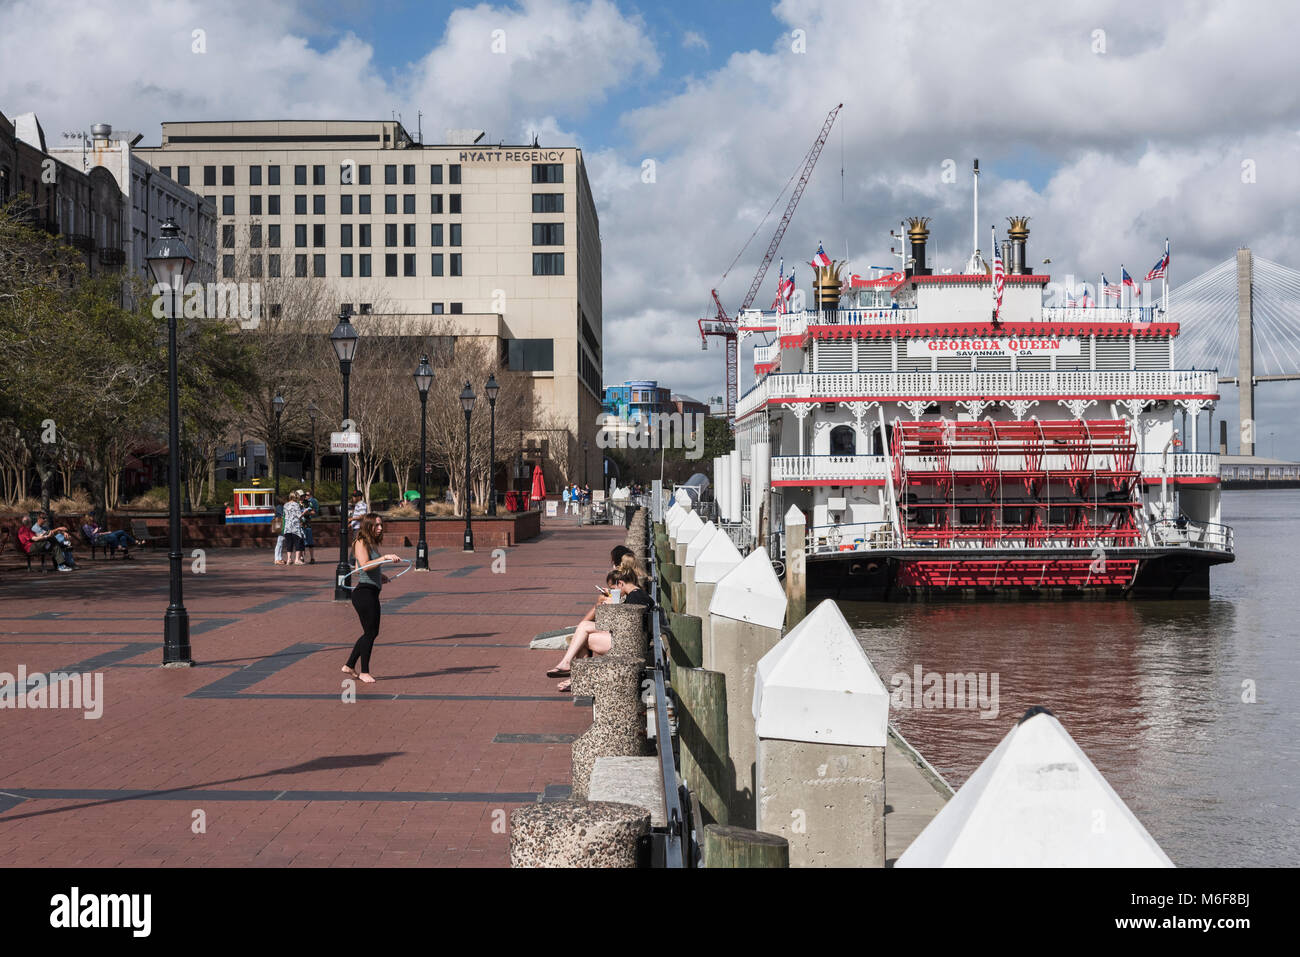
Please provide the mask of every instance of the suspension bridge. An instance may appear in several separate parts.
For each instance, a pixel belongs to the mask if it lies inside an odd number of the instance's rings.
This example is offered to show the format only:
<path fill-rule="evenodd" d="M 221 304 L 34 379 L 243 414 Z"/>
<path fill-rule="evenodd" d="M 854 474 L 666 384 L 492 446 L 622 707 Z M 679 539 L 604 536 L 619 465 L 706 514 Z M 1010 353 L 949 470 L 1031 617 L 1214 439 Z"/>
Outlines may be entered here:
<path fill-rule="evenodd" d="M 1231 384 L 1238 388 L 1240 456 L 1254 456 L 1259 431 L 1255 413 L 1255 386 L 1261 383 L 1300 380 L 1300 272 L 1253 254 L 1249 248 L 1242 247 L 1230 258 L 1170 291 L 1170 314 L 1181 326 L 1178 345 L 1180 366 L 1218 370 L 1220 384 Z M 1221 426 L 1220 446 L 1224 446 L 1226 427 Z"/>

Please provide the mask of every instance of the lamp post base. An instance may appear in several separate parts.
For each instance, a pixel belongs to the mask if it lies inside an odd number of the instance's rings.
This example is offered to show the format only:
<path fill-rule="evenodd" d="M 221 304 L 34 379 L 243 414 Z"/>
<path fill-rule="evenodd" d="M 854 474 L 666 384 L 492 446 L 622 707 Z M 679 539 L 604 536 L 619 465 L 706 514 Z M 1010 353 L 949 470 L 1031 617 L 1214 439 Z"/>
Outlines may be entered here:
<path fill-rule="evenodd" d="M 413 570 L 420 571 L 429 571 L 428 556 L 428 545 L 422 538 L 417 545 L 415 566 Z"/>
<path fill-rule="evenodd" d="M 352 569 L 348 563 L 344 562 L 340 562 L 336 568 L 336 574 L 334 598 L 334 602 L 349 602 L 351 599 L 351 591 L 345 584 Z"/>
<path fill-rule="evenodd" d="M 183 608 L 175 608 L 169 607 L 164 617 L 164 667 L 192 667 L 193 663 L 189 635 L 189 620 L 187 611 Z"/>
<path fill-rule="evenodd" d="M 474 542 L 472 532 L 468 529 L 465 531 L 463 552 L 474 552 Z"/>

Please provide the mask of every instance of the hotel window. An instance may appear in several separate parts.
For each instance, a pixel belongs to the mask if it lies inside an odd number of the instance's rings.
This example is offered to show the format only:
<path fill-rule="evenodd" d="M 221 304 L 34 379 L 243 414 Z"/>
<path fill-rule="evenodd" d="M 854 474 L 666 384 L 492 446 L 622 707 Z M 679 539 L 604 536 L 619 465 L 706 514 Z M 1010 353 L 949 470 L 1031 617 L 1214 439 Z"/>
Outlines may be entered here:
<path fill-rule="evenodd" d="M 532 164 L 532 183 L 559 183 L 563 182 L 563 164 Z"/>
<path fill-rule="evenodd" d="M 450 314 L 463 314 L 463 304 L 458 302 L 452 302 L 450 305 Z"/>
<path fill-rule="evenodd" d="M 340 245 L 343 247 L 351 247 L 353 243 L 353 228 L 351 224 L 341 224 L 340 229 Z"/>
<path fill-rule="evenodd" d="M 258 186 L 262 185 L 261 165 L 254 165 L 249 167 L 249 186 Z"/>
<path fill-rule="evenodd" d="M 305 165 L 295 165 L 294 170 L 294 185 L 306 185 L 307 181 L 307 169 Z"/>
<path fill-rule="evenodd" d="M 260 248 L 262 245 L 262 228 L 260 224 L 250 224 L 249 245 L 253 248 Z"/>
<path fill-rule="evenodd" d="M 407 247 L 412 247 L 416 245 L 416 223 L 403 224 L 403 245 Z"/>
<path fill-rule="evenodd" d="M 462 224 L 458 223 L 451 223 L 449 229 L 449 246 L 458 247 L 462 245 Z"/>
<path fill-rule="evenodd" d="M 385 254 L 385 277 L 397 277 L 397 254 Z"/>
<path fill-rule="evenodd" d="M 437 277 L 444 276 L 443 254 L 431 254 L 431 275 Z"/>
<path fill-rule="evenodd" d="M 415 166 L 412 164 L 405 164 L 403 167 L 403 184 L 415 184 Z"/>
<path fill-rule="evenodd" d="M 235 236 L 235 228 L 233 224 L 227 224 L 222 226 L 222 244 L 223 248 L 233 248 L 235 244 L 234 242 Z"/>
<path fill-rule="evenodd" d="M 461 166 L 458 164 L 450 164 L 448 167 L 448 184 L 461 184 Z"/>
<path fill-rule="evenodd" d="M 359 315 L 367 315 L 371 314 L 372 308 L 372 304 L 368 303 L 361 303 L 359 309 Z"/>
<path fill-rule="evenodd" d="M 271 186 L 277 186 L 281 184 L 280 175 L 280 167 L 277 165 L 268 165 L 267 170 L 267 184 Z"/>
<path fill-rule="evenodd" d="M 462 255 L 458 253 L 449 255 L 449 276 L 462 276 Z"/>
<path fill-rule="evenodd" d="M 554 371 L 553 364 L 554 341 L 550 339 L 509 339 L 504 342 L 506 354 L 506 364 L 510 371 Z"/>
<path fill-rule="evenodd" d="M 534 223 L 532 227 L 532 235 L 533 245 L 564 245 L 564 223 Z"/>
<path fill-rule="evenodd" d="M 403 197 L 403 214 L 410 215 L 414 215 L 416 212 L 415 194 L 405 194 Z"/>
<path fill-rule="evenodd" d="M 274 248 L 278 248 L 281 244 L 281 227 L 277 224 L 272 224 L 267 226 L 267 246 Z"/>
<path fill-rule="evenodd" d="M 250 278 L 262 278 L 263 262 L 261 255 L 254 255 L 249 258 L 249 274 Z"/>
<path fill-rule="evenodd" d="M 371 254 L 360 254 L 358 258 L 358 275 L 363 278 L 368 278 L 372 276 L 371 258 Z"/>
<path fill-rule="evenodd" d="M 222 255 L 222 274 L 223 278 L 232 278 L 234 275 L 234 255 Z"/>
<path fill-rule="evenodd" d="M 443 175 L 442 166 L 439 164 L 430 165 L 430 180 L 432 184 L 441 184 L 443 181 Z"/>
<path fill-rule="evenodd" d="M 397 247 L 397 224 L 385 224 L 385 247 Z"/>
<path fill-rule="evenodd" d="M 307 196 L 304 194 L 299 194 L 294 196 L 294 211 L 295 215 L 306 215 L 307 211 Z"/>
<path fill-rule="evenodd" d="M 367 215 L 371 214 L 371 198 L 370 194 L 362 194 L 358 196 L 358 214 L 363 215 Z"/>
<path fill-rule="evenodd" d="M 449 214 L 459 214 L 462 212 L 461 207 L 461 194 L 449 194 Z"/>
<path fill-rule="evenodd" d="M 313 165 L 313 185 L 325 185 L 325 165 Z"/>
<path fill-rule="evenodd" d="M 371 185 L 371 167 L 368 165 L 363 165 L 358 167 L 358 183 L 361 185 Z"/>
<path fill-rule="evenodd" d="M 281 256 L 273 254 L 268 256 L 268 276 L 274 278 L 279 278 L 281 275 Z"/>
<path fill-rule="evenodd" d="M 358 245 L 362 247 L 370 247 L 372 244 L 371 240 L 372 232 L 372 227 L 370 223 L 359 224 L 359 238 Z"/>
<path fill-rule="evenodd" d="M 326 211 L 326 199 L 324 195 L 313 195 L 313 215 L 324 215 Z"/>
<path fill-rule="evenodd" d="M 533 253 L 533 276 L 564 275 L 564 253 Z"/>
<path fill-rule="evenodd" d="M 444 314 L 444 304 L 439 302 L 431 304 L 432 310 L 432 314 L 439 315 Z"/>
<path fill-rule="evenodd" d="M 252 216 L 257 216 L 262 214 L 262 197 L 259 195 L 249 195 L 249 214 Z"/>
<path fill-rule="evenodd" d="M 224 195 L 222 198 L 222 215 L 232 216 L 235 214 L 234 195 Z"/>
<path fill-rule="evenodd" d="M 431 214 L 443 214 L 443 196 L 440 194 L 433 194 L 431 197 Z"/>
<path fill-rule="evenodd" d="M 267 215 L 280 215 L 280 196 L 277 194 L 272 194 L 267 197 Z"/>
<path fill-rule="evenodd" d="M 326 274 L 326 256 L 323 254 L 315 254 L 313 257 L 313 275 L 316 277 L 324 277 Z"/>
<path fill-rule="evenodd" d="M 324 224 L 315 224 L 312 226 L 313 238 L 312 246 L 318 248 L 325 246 L 325 228 Z"/>
<path fill-rule="evenodd" d="M 180 185 L 189 187 L 190 183 L 190 170 L 189 166 L 180 166 L 176 168 L 177 177 L 177 181 Z"/>
<path fill-rule="evenodd" d="M 395 215 L 397 212 L 397 198 L 396 194 L 385 194 L 385 215 Z"/>
<path fill-rule="evenodd" d="M 532 212 L 537 213 L 564 213 L 564 193 L 542 193 L 532 195 Z"/>
<path fill-rule="evenodd" d="M 307 254 L 295 254 L 295 277 L 304 278 L 307 276 Z"/>
<path fill-rule="evenodd" d="M 385 185 L 395 185 L 397 182 L 397 173 L 395 164 L 386 164 L 384 172 L 384 181 Z"/>
<path fill-rule="evenodd" d="M 416 275 L 416 254 L 403 254 L 403 275 L 407 277 L 412 277 Z"/>
<path fill-rule="evenodd" d="M 205 165 L 203 168 L 203 186 L 216 186 L 216 169 L 215 165 Z"/>
<path fill-rule="evenodd" d="M 340 257 L 340 276 L 346 278 L 352 277 L 353 273 L 353 258 L 351 254 L 342 254 Z"/>
<path fill-rule="evenodd" d="M 226 186 L 231 186 L 235 185 L 234 180 L 234 165 L 222 165 L 221 185 Z"/>
<path fill-rule="evenodd" d="M 160 166 L 159 171 L 161 174 L 170 178 L 172 174 L 172 168 L 169 166 Z"/>
<path fill-rule="evenodd" d="M 435 223 L 431 225 L 431 246 L 439 247 L 443 245 L 443 224 Z"/>
<path fill-rule="evenodd" d="M 298 224 L 294 226 L 295 247 L 302 248 L 307 246 L 307 228 L 305 224 Z"/>
<path fill-rule="evenodd" d="M 351 194 L 345 194 L 340 196 L 340 215 L 351 215 L 353 211 L 353 198 Z"/>

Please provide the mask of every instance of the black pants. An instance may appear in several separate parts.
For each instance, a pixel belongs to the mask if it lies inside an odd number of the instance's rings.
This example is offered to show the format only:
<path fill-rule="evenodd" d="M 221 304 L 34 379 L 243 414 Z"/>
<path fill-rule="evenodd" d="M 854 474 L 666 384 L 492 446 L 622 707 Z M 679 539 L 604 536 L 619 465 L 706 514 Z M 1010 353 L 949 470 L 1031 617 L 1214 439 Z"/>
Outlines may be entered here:
<path fill-rule="evenodd" d="M 347 663 L 349 668 L 355 667 L 359 659 L 361 673 L 370 673 L 370 655 L 380 627 L 380 609 L 379 590 L 372 585 L 360 584 L 353 589 L 352 602 L 359 617 L 364 633 L 356 642 Z"/>

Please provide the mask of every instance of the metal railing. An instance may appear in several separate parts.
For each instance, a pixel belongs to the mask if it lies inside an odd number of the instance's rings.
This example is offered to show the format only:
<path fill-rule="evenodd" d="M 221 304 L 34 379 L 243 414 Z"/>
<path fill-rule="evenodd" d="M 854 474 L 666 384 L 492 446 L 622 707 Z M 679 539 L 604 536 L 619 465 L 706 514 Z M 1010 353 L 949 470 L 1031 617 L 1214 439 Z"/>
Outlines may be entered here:
<path fill-rule="evenodd" d="M 1162 519 L 1151 524 L 1150 533 L 1152 544 L 1157 546 L 1202 548 L 1231 554 L 1234 550 L 1233 529 L 1229 526 L 1216 523 L 1204 523 L 1181 519 L 1177 520 Z"/>
<path fill-rule="evenodd" d="M 665 802 L 666 833 L 663 837 L 661 856 L 656 853 L 654 863 L 673 870 L 688 867 L 692 859 L 685 812 L 688 802 L 684 795 L 686 785 L 679 785 L 673 741 L 674 734 L 668 716 L 668 655 L 662 632 L 664 614 L 660 599 L 653 525 L 648 510 L 645 517 L 646 525 L 647 568 L 650 580 L 651 614 L 651 642 L 655 713 L 655 738 Z"/>
<path fill-rule="evenodd" d="M 771 461 L 771 481 L 817 481 L 883 479 L 888 475 L 888 461 L 884 455 L 796 455 L 792 456 L 772 456 Z"/>

